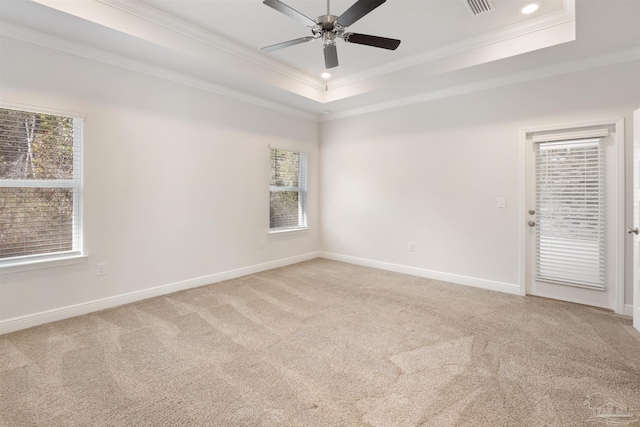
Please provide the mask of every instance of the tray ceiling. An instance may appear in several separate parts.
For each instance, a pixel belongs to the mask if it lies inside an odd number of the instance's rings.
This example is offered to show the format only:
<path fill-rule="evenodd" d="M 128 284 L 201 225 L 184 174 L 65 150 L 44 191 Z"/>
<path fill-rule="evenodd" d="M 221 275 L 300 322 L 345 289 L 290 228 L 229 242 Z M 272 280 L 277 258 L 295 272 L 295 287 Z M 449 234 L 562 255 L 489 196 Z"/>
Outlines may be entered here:
<path fill-rule="evenodd" d="M 336 41 L 340 66 L 330 70 L 333 76 L 326 81 L 319 77 L 324 68 L 322 42 L 318 40 L 269 53 L 262 51 L 261 47 L 309 35 L 308 28 L 256 0 L 33 0 L 3 0 L 0 4 L 0 34 L 45 45 L 206 89 L 310 118 L 332 118 L 414 101 L 426 100 L 513 81 L 544 76 L 562 64 L 575 68 L 593 66 L 593 62 L 606 63 L 640 58 L 639 1 L 633 0 L 536 0 L 541 9 L 530 15 L 522 15 L 519 10 L 531 0 L 493 0 L 495 10 L 473 17 L 462 0 L 389 0 L 350 27 L 349 31 L 401 39 L 402 43 L 396 51 L 390 51 Z M 312 18 L 326 13 L 327 2 L 318 0 L 285 0 L 286 4 Z M 331 1 L 331 13 L 340 16 L 354 1 Z"/>

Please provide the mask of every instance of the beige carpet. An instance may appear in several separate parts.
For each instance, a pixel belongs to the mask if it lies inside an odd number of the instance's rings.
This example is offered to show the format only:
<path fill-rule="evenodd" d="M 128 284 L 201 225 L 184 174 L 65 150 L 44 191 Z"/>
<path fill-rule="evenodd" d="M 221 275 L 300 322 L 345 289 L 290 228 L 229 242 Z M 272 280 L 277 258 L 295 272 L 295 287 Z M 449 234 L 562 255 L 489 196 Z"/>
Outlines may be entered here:
<path fill-rule="evenodd" d="M 591 419 L 597 407 L 619 405 L 627 423 L 640 415 L 640 338 L 628 319 L 594 309 L 541 299 L 519 297 L 320 259 L 1 336 L 0 341 L 0 425 L 5 426 L 433 426 L 465 425 L 488 426 L 558 426 L 603 425 L 607 418 Z"/>

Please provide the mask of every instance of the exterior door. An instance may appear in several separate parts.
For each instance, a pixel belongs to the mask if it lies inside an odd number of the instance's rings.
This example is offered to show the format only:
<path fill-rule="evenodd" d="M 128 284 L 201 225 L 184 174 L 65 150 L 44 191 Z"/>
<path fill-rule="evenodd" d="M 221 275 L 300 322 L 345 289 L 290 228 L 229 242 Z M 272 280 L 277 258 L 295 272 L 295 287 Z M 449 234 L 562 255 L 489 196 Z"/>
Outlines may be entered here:
<path fill-rule="evenodd" d="M 598 125 L 573 128 L 544 130 L 527 133 L 526 140 L 527 181 L 526 222 L 526 293 L 533 295 L 616 310 L 617 272 L 618 258 L 616 237 L 618 192 L 617 168 L 616 127 L 612 125 Z"/>

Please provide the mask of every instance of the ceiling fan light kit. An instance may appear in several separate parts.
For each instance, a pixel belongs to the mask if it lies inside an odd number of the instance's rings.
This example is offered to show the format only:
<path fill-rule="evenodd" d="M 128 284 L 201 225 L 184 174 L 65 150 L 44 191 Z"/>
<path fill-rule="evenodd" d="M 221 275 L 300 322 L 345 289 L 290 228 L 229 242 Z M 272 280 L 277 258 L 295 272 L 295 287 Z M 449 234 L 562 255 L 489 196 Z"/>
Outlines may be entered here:
<path fill-rule="evenodd" d="M 385 2 L 387 0 L 359 0 L 355 3 L 340 16 L 330 15 L 329 0 L 327 0 L 327 14 L 320 16 L 313 20 L 278 0 L 263 0 L 264 4 L 286 15 L 310 28 L 313 35 L 300 38 L 268 46 L 261 49 L 268 52 L 322 38 L 325 63 L 327 69 L 339 66 L 335 39 L 340 38 L 346 42 L 393 50 L 397 48 L 401 42 L 400 40 L 364 34 L 345 32 L 346 28 L 356 22 L 363 17 Z"/>

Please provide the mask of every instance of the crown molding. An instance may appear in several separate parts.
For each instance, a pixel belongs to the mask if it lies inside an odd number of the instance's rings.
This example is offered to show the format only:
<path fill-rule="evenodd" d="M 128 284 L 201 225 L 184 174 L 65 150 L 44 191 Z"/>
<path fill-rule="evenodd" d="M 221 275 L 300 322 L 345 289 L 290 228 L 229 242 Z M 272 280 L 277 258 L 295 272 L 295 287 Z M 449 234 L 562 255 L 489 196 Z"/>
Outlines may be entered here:
<path fill-rule="evenodd" d="M 335 89 L 373 78 L 430 62 L 447 57 L 472 51 L 487 46 L 503 42 L 558 26 L 570 22 L 575 22 L 575 0 L 563 0 L 563 9 L 532 19 L 478 36 L 471 39 L 467 39 L 428 51 L 400 60 L 391 62 L 388 64 L 332 81 L 330 89 Z"/>
<path fill-rule="evenodd" d="M 134 18 L 143 20 L 157 27 L 187 38 L 243 60 L 302 84 L 318 91 L 324 91 L 324 82 L 283 64 L 260 53 L 235 43 L 202 28 L 172 16 L 153 7 L 137 1 L 117 0 L 83 0 L 84 5 L 78 5 L 62 0 L 31 0 L 37 3 L 74 15 L 74 11 L 79 10 L 83 11 L 81 15 L 91 8 L 91 3 L 109 8 Z"/>
<path fill-rule="evenodd" d="M 493 79 L 489 79 L 436 91 L 427 92 L 417 95 L 336 113 L 321 115 L 308 113 L 216 84 L 160 67 L 78 43 L 52 36 L 5 22 L 0 21 L 0 35 L 49 48 L 159 78 L 202 90 L 250 104 L 266 108 L 311 121 L 323 122 L 356 116 L 435 100 L 518 83 L 624 62 L 640 60 L 640 49 L 636 48 L 618 51 L 607 54 L 576 61 L 572 61 L 513 74 Z"/>
<path fill-rule="evenodd" d="M 9 23 L 0 20 L 0 35 L 33 44 L 60 51 L 84 58 L 115 66 L 195 88 L 236 100 L 312 121 L 318 121 L 318 116 L 293 108 L 217 84 L 158 66 L 82 44 L 46 34 Z"/>
<path fill-rule="evenodd" d="M 575 20 L 575 0 L 563 0 L 563 9 L 498 30 L 476 37 L 458 42 L 362 72 L 332 81 L 327 89 L 325 82 L 301 72 L 248 48 L 235 43 L 193 24 L 187 22 L 139 1 L 121 0 L 83 0 L 104 6 L 144 21 L 177 35 L 183 36 L 278 74 L 322 93 L 315 100 L 321 103 L 331 102 L 328 92 L 360 82 L 455 55 L 463 54 L 485 46 L 496 44 L 540 31 Z M 61 0 L 32 0 L 38 3 L 57 9 Z"/>
<path fill-rule="evenodd" d="M 112 0 L 93 0 L 99 3 L 119 10 L 147 21 L 176 33 L 189 37 L 195 40 L 270 70 L 321 91 L 325 88 L 324 82 L 252 50 L 185 21 L 138 1 Z"/>
<path fill-rule="evenodd" d="M 408 106 L 459 95 L 535 80 L 611 65 L 619 63 L 640 60 L 640 48 L 631 48 L 589 58 L 561 63 L 504 76 L 451 87 L 446 89 L 427 92 L 412 96 L 336 113 L 332 113 L 318 117 L 319 121 L 323 122 L 362 115 L 400 107 Z"/>
<path fill-rule="evenodd" d="M 322 122 L 365 114 L 523 82 L 628 61 L 640 59 L 640 49 L 635 48 L 584 59 L 562 63 L 475 82 L 422 93 L 412 96 L 325 115 L 309 113 L 203 79 L 114 53 L 5 22 L 0 20 L 0 35 L 20 40 L 174 82 L 240 101 L 311 121 Z M 377 76 L 501 42 L 570 22 L 575 22 L 575 0 L 563 0 L 564 9 L 502 30 L 487 34 L 474 41 L 460 42 L 362 73 L 335 81 L 331 86 L 335 88 L 337 82 L 344 86 Z M 176 34 L 202 42 L 211 47 L 234 55 L 262 66 L 268 66 L 270 70 L 279 69 L 287 76 L 289 68 L 257 53 L 141 3 L 122 0 L 87 0 L 117 9 L 121 13 L 126 13 Z M 331 101 L 322 97 L 313 101 L 330 107 Z M 304 80 L 306 76 L 312 84 L 319 82 L 303 73 L 294 72 Z M 33 0 L 44 5 L 53 4 L 58 0 Z M 324 82 L 320 82 L 320 87 L 324 92 Z"/>

